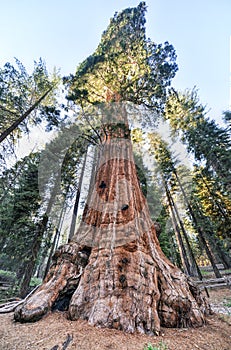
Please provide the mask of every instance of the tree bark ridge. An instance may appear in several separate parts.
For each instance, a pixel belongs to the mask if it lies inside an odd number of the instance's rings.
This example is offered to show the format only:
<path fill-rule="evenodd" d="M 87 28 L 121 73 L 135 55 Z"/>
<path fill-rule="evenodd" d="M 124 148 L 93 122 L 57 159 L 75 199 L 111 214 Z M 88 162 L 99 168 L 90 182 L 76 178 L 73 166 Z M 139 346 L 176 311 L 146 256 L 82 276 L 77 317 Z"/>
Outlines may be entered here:
<path fill-rule="evenodd" d="M 15 312 L 15 319 L 23 322 L 37 319 L 51 309 L 57 299 L 69 291 L 71 286 L 74 291 L 68 309 L 69 318 L 75 320 L 81 318 L 96 326 L 113 328 L 132 333 L 136 331 L 149 334 L 159 334 L 161 326 L 171 327 L 202 326 L 205 322 L 205 317 L 209 310 L 209 306 L 197 287 L 176 267 L 170 262 L 161 250 L 151 218 L 146 200 L 142 193 L 137 175 L 128 127 L 125 115 L 125 123 L 121 122 L 122 118 L 117 118 L 117 124 L 105 126 L 105 139 L 100 148 L 94 187 L 84 210 L 82 221 L 71 243 L 60 248 L 55 255 L 55 261 L 41 289 Z M 84 258 L 81 263 L 80 255 Z"/>
<path fill-rule="evenodd" d="M 87 262 L 89 251 L 84 247 L 79 246 L 75 243 L 71 243 L 60 247 L 53 256 L 53 263 L 43 283 L 30 298 L 16 308 L 14 314 L 14 320 L 22 322 L 31 322 L 36 321 L 43 317 L 48 312 L 51 310 L 55 302 L 61 297 L 66 294 L 70 296 L 77 287 L 82 271 Z"/>

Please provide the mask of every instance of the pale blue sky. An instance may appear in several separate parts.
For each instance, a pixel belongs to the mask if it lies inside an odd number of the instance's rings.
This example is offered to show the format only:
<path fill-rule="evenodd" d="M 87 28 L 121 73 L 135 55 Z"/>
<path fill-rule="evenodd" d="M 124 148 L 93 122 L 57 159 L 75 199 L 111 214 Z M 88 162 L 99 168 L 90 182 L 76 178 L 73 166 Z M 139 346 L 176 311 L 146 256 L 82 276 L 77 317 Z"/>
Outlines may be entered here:
<path fill-rule="evenodd" d="M 45 60 L 49 69 L 55 66 L 61 69 L 61 74 L 65 75 L 75 72 L 76 65 L 94 51 L 99 42 L 102 32 L 107 26 L 115 11 L 119 11 L 127 7 L 132 7 L 137 5 L 140 1 L 128 0 L 80 0 L 0 0 L 0 30 L 1 34 L 0 47 L 0 66 L 16 57 L 29 69 L 33 66 L 33 61 L 41 57 Z M 229 107 L 230 91 L 230 47 L 231 25 L 231 0 L 147 0 L 147 35 L 156 43 L 168 41 L 175 47 L 178 58 L 179 71 L 172 85 L 178 89 L 192 88 L 196 85 L 199 90 L 201 101 L 211 109 L 210 116 L 217 119 L 221 116 L 222 111 Z"/>

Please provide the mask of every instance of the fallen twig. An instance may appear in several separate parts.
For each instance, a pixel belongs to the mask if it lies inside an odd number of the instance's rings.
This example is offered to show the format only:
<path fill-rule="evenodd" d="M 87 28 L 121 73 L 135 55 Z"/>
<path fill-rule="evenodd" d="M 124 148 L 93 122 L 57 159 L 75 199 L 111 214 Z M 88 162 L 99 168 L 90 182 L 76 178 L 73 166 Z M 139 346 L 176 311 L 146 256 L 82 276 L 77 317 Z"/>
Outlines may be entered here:
<path fill-rule="evenodd" d="M 63 345 L 62 350 L 65 350 L 70 343 L 73 339 L 73 334 L 72 337 L 69 333 L 67 336 L 67 338 L 62 345 Z"/>
<path fill-rule="evenodd" d="M 0 305 L 0 313 L 9 313 L 14 311 L 17 306 L 23 303 L 36 291 L 39 286 L 37 286 L 23 299 L 22 299 L 5 303 Z"/>
<path fill-rule="evenodd" d="M 65 341 L 63 342 L 62 347 L 61 349 L 60 347 L 60 350 L 65 350 L 73 339 L 73 335 L 67 334 L 67 337 Z M 58 350 L 59 348 L 59 345 L 56 345 L 54 346 L 49 350 Z"/>

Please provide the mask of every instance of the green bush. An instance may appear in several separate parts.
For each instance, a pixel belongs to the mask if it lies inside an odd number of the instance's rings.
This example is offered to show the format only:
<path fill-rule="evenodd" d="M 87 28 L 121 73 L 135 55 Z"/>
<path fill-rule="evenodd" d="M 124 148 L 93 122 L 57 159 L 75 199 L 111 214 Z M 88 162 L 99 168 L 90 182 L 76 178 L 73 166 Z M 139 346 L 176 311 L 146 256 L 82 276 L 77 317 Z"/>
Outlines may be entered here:
<path fill-rule="evenodd" d="M 231 307 L 231 299 L 229 298 L 224 302 L 224 306 L 229 307 Z"/>
<path fill-rule="evenodd" d="M 30 283 L 30 287 L 36 287 L 36 286 L 41 284 L 42 280 L 41 278 L 33 277 L 32 276 Z"/>
<path fill-rule="evenodd" d="M 143 350 L 168 350 L 168 348 L 166 344 L 165 345 L 162 341 L 156 346 L 152 346 L 154 345 L 149 344 L 143 348 L 145 349 Z"/>
<path fill-rule="evenodd" d="M 11 271 L 0 270 L 0 278 L 4 280 L 14 281 L 15 277 L 15 273 Z"/>

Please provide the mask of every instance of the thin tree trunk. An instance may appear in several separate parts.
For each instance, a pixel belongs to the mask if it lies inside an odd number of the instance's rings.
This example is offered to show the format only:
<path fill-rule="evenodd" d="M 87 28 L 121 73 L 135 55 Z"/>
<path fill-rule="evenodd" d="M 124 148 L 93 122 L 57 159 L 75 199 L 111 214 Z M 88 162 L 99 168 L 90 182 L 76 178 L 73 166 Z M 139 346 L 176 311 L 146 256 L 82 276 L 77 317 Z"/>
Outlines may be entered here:
<path fill-rule="evenodd" d="M 174 173 L 175 175 L 181 190 L 184 200 L 189 211 L 191 217 L 194 223 L 201 240 L 202 243 L 204 247 L 208 258 L 211 263 L 212 267 L 216 277 L 219 278 L 221 278 L 222 277 L 216 265 L 215 261 L 207 243 L 203 232 L 201 228 L 198 223 L 198 221 L 190 204 L 187 197 L 183 187 L 176 171 L 174 169 Z"/>
<path fill-rule="evenodd" d="M 31 251 L 30 259 L 26 265 L 25 271 L 24 272 L 24 276 L 21 284 L 20 291 L 20 296 L 23 298 L 27 295 L 31 278 L 33 274 L 34 269 L 38 255 L 41 246 L 43 234 L 47 226 L 48 218 L 46 214 L 43 217 L 42 221 L 38 224 L 34 238 Z"/>
<path fill-rule="evenodd" d="M 97 167 L 99 152 L 98 146 L 93 146 L 94 148 L 93 153 L 93 157 L 91 173 L 90 185 L 89 186 L 87 198 L 86 202 L 87 204 L 90 200 L 92 191 L 94 190 L 95 183 L 96 177 Z"/>
<path fill-rule="evenodd" d="M 192 250 L 189 241 L 188 236 L 182 221 L 179 214 L 177 207 L 171 195 L 171 198 L 172 204 L 176 214 L 178 222 L 179 222 L 185 241 L 189 257 L 191 262 L 190 265 L 190 272 L 192 276 L 194 276 L 196 275 L 202 279 L 202 276 L 199 268 L 196 261 Z"/>
<path fill-rule="evenodd" d="M 38 255 L 41 245 L 45 230 L 46 230 L 48 221 L 48 217 L 52 207 L 53 203 L 53 201 L 57 193 L 57 191 L 56 186 L 55 186 L 52 191 L 46 210 L 46 212 L 43 216 L 41 221 L 39 222 L 37 226 L 36 231 L 32 245 L 31 253 L 32 254 L 28 257 L 29 261 L 27 264 L 24 272 L 24 276 L 21 284 L 20 291 L 20 295 L 21 297 L 25 297 L 28 291 L 31 278 L 33 274 L 34 269 Z"/>
<path fill-rule="evenodd" d="M 78 211 L 80 196 L 83 180 L 83 178 L 85 170 L 87 155 L 87 151 L 84 156 L 82 167 L 80 175 L 77 189 L 76 194 L 74 206 L 73 211 L 72 218 L 69 235 L 69 240 L 71 240 L 73 238 L 75 231 L 77 215 Z"/>
<path fill-rule="evenodd" d="M 230 258 L 224 251 L 221 247 L 220 244 L 222 244 L 219 240 L 216 235 L 213 231 L 209 229 L 207 230 L 210 230 L 210 234 L 207 234 L 207 236 L 210 248 L 212 245 L 213 249 L 211 249 L 211 250 L 216 252 L 218 257 L 219 257 L 220 261 L 224 266 L 227 270 L 228 269 L 231 267 L 231 260 Z M 201 217 L 205 219 L 208 219 L 206 218 L 205 218 L 198 204 L 196 203 L 197 210 Z M 208 227 L 211 227 L 211 225 L 209 221 L 208 223 Z"/>
<path fill-rule="evenodd" d="M 0 135 L 0 143 L 7 137 L 9 136 L 11 132 L 15 130 L 29 115 L 42 101 L 48 94 L 53 88 L 54 87 L 52 87 L 43 94 L 28 110 L 21 116 L 9 127 Z"/>
<path fill-rule="evenodd" d="M 231 260 L 229 256 L 225 253 L 224 248 L 221 247 L 222 243 L 217 236 L 213 231 L 211 228 L 211 235 L 208 237 L 211 241 L 212 245 L 215 249 L 221 261 L 226 269 L 229 269 L 231 266 Z M 214 194 L 213 193 L 210 189 L 208 184 L 202 173 L 200 172 L 199 174 L 209 193 L 212 197 L 215 204 L 219 210 L 220 213 L 224 218 L 228 226 L 230 224 L 230 220 L 229 217 L 224 211 L 220 204 L 216 199 Z M 200 217 L 204 217 L 204 216 L 201 210 L 197 204 L 197 209 L 200 213 Z M 211 227 L 211 222 L 207 224 Z"/>
<path fill-rule="evenodd" d="M 64 207 L 63 205 L 59 218 L 59 221 L 57 227 L 55 229 L 55 233 L 52 244 L 48 258 L 47 265 L 46 263 L 46 268 L 44 274 L 44 278 L 45 278 L 49 270 L 52 258 L 53 255 L 56 247 L 59 235 L 61 228 L 61 222 L 63 217 Z"/>
<path fill-rule="evenodd" d="M 215 241 L 215 244 L 216 250 L 218 253 L 218 255 L 221 260 L 222 264 L 223 264 L 225 269 L 230 269 L 231 267 L 231 260 L 227 253 L 224 251 L 223 247 L 222 247 L 219 245 L 223 243 L 217 239 L 219 238 L 213 237 Z"/>
<path fill-rule="evenodd" d="M 168 188 L 167 189 L 167 184 L 165 183 L 166 194 L 168 199 L 168 201 L 172 216 L 172 221 L 175 233 L 175 234 L 179 249 L 181 260 L 183 266 L 184 272 L 188 275 L 190 275 L 190 265 L 188 260 L 187 255 L 185 248 L 177 221 L 173 205 L 171 195 Z"/>
<path fill-rule="evenodd" d="M 24 277 L 24 275 L 26 267 L 26 262 L 24 261 L 21 266 L 20 265 L 16 272 L 16 281 L 18 282 L 16 282 L 19 286 L 21 282 L 23 277 Z"/>
<path fill-rule="evenodd" d="M 167 187 L 168 194 L 169 192 L 169 197 L 173 208 L 172 209 L 174 214 L 174 208 L 182 230 L 187 246 L 188 251 L 192 262 L 193 269 L 191 269 L 191 265 L 189 263 L 190 267 L 189 272 L 191 272 L 192 276 L 195 276 L 195 269 L 197 275 L 202 282 L 203 278 L 203 277 L 200 270 L 195 258 L 189 242 L 186 231 L 185 230 L 182 222 L 179 216 L 179 214 L 173 199 Z M 207 295 L 207 297 L 209 297 L 209 293 L 207 288 L 205 286 L 205 291 Z M 175 216 L 176 226 L 177 224 L 177 220 Z M 182 244 L 184 248 L 183 240 L 182 243 Z M 167 184 L 164 185 L 167 186 Z M 180 232 L 179 233 L 180 235 Z M 182 238 L 181 239 L 182 241 Z M 186 255 L 186 252 L 185 253 Z"/>

